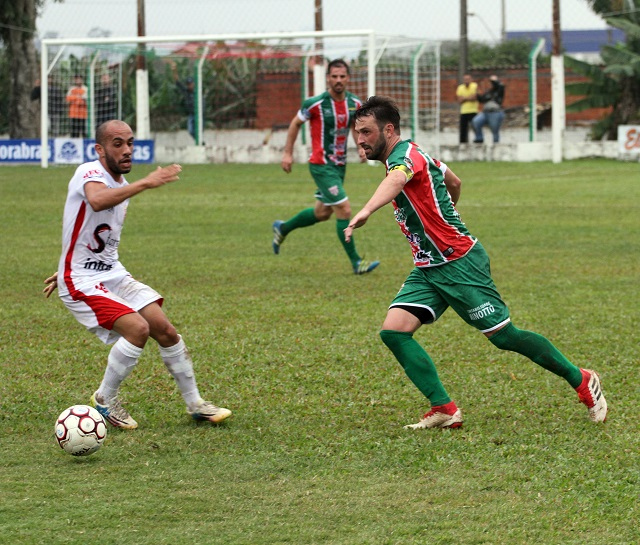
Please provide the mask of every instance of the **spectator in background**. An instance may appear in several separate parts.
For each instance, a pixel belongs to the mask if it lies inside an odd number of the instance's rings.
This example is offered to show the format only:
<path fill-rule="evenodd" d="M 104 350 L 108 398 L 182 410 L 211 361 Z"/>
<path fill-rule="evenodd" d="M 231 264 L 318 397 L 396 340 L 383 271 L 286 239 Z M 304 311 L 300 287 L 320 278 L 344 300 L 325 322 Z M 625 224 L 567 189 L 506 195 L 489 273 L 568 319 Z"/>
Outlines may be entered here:
<path fill-rule="evenodd" d="M 171 64 L 175 84 L 182 97 L 182 103 L 184 111 L 187 117 L 187 130 L 192 137 L 196 142 L 195 119 L 195 90 L 194 79 L 191 77 L 187 77 L 184 84 L 179 79 L 175 63 Z"/>
<path fill-rule="evenodd" d="M 497 75 L 491 75 L 489 79 L 491 86 L 489 90 L 478 96 L 479 102 L 483 104 L 482 112 L 478 113 L 472 120 L 472 125 L 475 132 L 475 136 L 474 143 L 484 143 L 483 128 L 486 124 L 490 127 L 493 137 L 493 143 L 499 143 L 499 134 L 500 128 L 505 116 L 502 106 L 504 98 L 505 89 L 504 84 L 500 82 Z"/>
<path fill-rule="evenodd" d="M 109 120 L 117 119 L 117 111 L 118 99 L 116 87 L 112 84 L 111 79 L 108 73 L 104 73 L 100 79 L 100 84 L 96 87 L 95 96 L 96 118 L 96 127 Z"/>
<path fill-rule="evenodd" d="M 477 95 L 477 83 L 473 82 L 470 74 L 463 75 L 463 83 L 458 86 L 456 91 L 456 95 L 460 108 L 460 119 L 459 124 L 460 130 L 459 143 L 468 143 L 469 126 L 472 120 L 477 114 L 479 110 L 479 105 Z"/>
<path fill-rule="evenodd" d="M 47 112 L 49 124 L 48 128 L 50 136 L 56 137 L 60 135 L 62 131 L 62 118 L 65 108 L 64 93 L 54 82 L 53 76 L 48 76 L 48 83 Z M 31 101 L 41 100 L 41 80 L 37 79 L 31 93 Z"/>
<path fill-rule="evenodd" d="M 69 106 L 70 131 L 72 138 L 83 137 L 84 139 L 87 135 L 87 104 L 88 92 L 87 88 L 84 84 L 82 76 L 76 75 L 74 78 L 74 84 L 67 93 L 66 100 Z"/>

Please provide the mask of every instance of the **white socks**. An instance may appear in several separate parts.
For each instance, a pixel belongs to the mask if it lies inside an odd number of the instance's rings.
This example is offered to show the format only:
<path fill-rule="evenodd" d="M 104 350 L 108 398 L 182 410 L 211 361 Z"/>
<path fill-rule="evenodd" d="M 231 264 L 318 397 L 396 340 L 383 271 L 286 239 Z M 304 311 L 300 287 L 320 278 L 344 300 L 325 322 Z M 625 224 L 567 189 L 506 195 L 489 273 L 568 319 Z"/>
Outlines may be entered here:
<path fill-rule="evenodd" d="M 193 370 L 193 363 L 187 349 L 180 335 L 180 341 L 175 345 L 171 347 L 164 347 L 160 346 L 160 353 L 163 361 L 176 382 L 181 392 L 183 398 L 187 406 L 191 406 L 201 398 L 197 387 Z"/>
<path fill-rule="evenodd" d="M 143 349 L 132 344 L 121 336 L 113 346 L 108 357 L 108 361 L 103 380 L 98 390 L 98 392 L 104 403 L 109 404 L 110 400 L 115 397 L 120 386 L 124 380 L 131 372 L 136 365 Z"/>

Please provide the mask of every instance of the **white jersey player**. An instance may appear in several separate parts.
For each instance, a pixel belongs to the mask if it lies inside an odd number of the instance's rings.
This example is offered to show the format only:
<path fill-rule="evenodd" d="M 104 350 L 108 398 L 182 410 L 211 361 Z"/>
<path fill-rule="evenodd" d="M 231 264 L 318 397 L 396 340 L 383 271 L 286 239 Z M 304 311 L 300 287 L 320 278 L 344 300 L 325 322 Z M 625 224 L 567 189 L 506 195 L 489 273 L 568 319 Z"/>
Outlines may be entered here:
<path fill-rule="evenodd" d="M 102 382 L 90 401 L 112 425 L 127 429 L 136 429 L 137 423 L 122 405 L 118 397 L 119 386 L 135 367 L 149 336 L 159 344 L 162 359 L 177 383 L 190 414 L 195 419 L 219 423 L 231 415 L 231 411 L 204 401 L 200 396 L 193 372 L 193 364 L 184 342 L 162 310 L 163 299 L 155 290 L 133 278 L 119 261 L 118 248 L 129 199 L 140 192 L 178 180 L 181 167 L 174 164 L 154 171 L 135 183 L 129 184 L 123 176 L 131 171 L 134 139 L 130 126 L 121 121 L 113 120 L 102 124 L 96 132 L 96 149 L 99 159 L 79 166 L 70 182 L 63 216 L 63 245 L 57 273 L 46 279 L 44 292 L 47 297 L 58 287 L 60 298 L 77 320 L 107 344 L 113 344 Z"/>

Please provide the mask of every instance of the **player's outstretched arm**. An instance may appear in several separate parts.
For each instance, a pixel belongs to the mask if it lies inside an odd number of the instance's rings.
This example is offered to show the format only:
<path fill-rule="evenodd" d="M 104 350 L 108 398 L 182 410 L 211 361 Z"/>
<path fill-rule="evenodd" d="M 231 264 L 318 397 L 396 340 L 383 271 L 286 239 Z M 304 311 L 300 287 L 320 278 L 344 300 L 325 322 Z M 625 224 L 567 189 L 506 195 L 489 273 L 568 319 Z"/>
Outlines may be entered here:
<path fill-rule="evenodd" d="M 84 187 L 85 194 L 89 203 L 94 211 L 99 211 L 108 209 L 119 204 L 145 190 L 155 188 L 180 179 L 178 175 L 182 170 L 181 166 L 176 164 L 165 167 L 159 167 L 140 180 L 128 185 L 116 188 L 109 188 L 101 182 L 87 182 Z"/>
<path fill-rule="evenodd" d="M 344 231 L 345 241 L 349 241 L 354 230 L 364 225 L 368 219 L 373 213 L 393 200 L 402 190 L 407 180 L 407 176 L 403 170 L 398 169 L 390 172 L 380 184 L 374 194 L 367 203 L 350 221 L 348 226 Z"/>
<path fill-rule="evenodd" d="M 57 286 L 57 272 L 52 275 L 48 277 L 44 280 L 45 286 L 43 292 L 47 298 L 56 290 Z"/>

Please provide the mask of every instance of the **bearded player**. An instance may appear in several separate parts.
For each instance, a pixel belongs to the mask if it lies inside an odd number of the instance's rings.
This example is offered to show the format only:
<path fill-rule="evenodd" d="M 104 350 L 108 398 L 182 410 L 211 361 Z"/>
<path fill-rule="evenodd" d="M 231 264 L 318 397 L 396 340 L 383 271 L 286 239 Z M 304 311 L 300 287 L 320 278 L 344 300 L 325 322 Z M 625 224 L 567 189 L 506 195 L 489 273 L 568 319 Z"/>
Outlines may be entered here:
<path fill-rule="evenodd" d="M 175 164 L 154 171 L 130 185 L 123 176 L 131 171 L 134 141 L 132 129 L 123 121 L 113 120 L 100 125 L 96 132 L 96 149 L 99 159 L 79 166 L 69 184 L 63 219 L 62 253 L 57 273 L 46 279 L 44 292 L 47 297 L 58 287 L 61 300 L 77 320 L 106 344 L 112 344 L 102 382 L 91 398 L 92 405 L 114 426 L 133 430 L 139 426 L 122 404 L 118 396 L 120 386 L 135 367 L 150 336 L 158 343 L 162 360 L 176 382 L 187 407 L 187 411 L 194 419 L 220 423 L 231 415 L 231 411 L 201 399 L 195 379 L 192 360 L 183 340 L 162 310 L 163 298 L 155 290 L 133 278 L 119 260 L 118 247 L 129 199 L 143 191 L 177 181 L 182 168 Z"/>
<path fill-rule="evenodd" d="M 301 126 L 309 120 L 312 151 L 309 158 L 309 169 L 317 188 L 314 207 L 305 208 L 286 221 L 276 220 L 272 226 L 274 236 L 272 244 L 273 251 L 277 256 L 285 239 L 292 231 L 312 226 L 319 222 L 328 221 L 335 212 L 336 220 L 336 232 L 355 274 L 360 275 L 369 273 L 379 266 L 379 261 L 367 261 L 360 256 L 353 239 L 347 241 L 344 237 L 344 230 L 348 225 L 351 214 L 350 202 L 344 188 L 347 157 L 347 143 L 350 133 L 355 140 L 353 129 L 354 112 L 362 104 L 361 100 L 346 90 L 350 77 L 348 64 L 343 59 L 335 59 L 328 64 L 326 76 L 327 91 L 304 101 L 300 109 L 290 122 L 281 163 L 282 168 L 287 174 L 292 171 L 294 145 Z M 359 149 L 360 159 L 365 160 L 363 151 Z"/>
<path fill-rule="evenodd" d="M 380 335 L 414 384 L 430 402 L 431 408 L 418 423 L 406 426 L 412 428 L 453 428 L 462 426 L 462 414 L 441 383 L 433 360 L 412 336 L 422 325 L 434 323 L 449 306 L 468 324 L 483 333 L 491 343 L 500 349 L 519 353 L 568 382 L 588 409 L 589 418 L 596 423 L 606 420 L 607 406 L 597 373 L 575 366 L 546 338 L 536 333 L 518 329 L 511 321 L 508 308 L 498 292 L 491 277 L 489 259 L 482 245 L 467 229 L 455 207 L 460 195 L 461 181 L 445 164 L 430 158 L 416 143 L 400 138 L 400 114 L 394 102 L 386 97 L 370 97 L 356 113 L 355 129 L 358 134 L 358 144 L 370 160 L 377 160 L 386 165 L 386 176 L 363 209 L 354 216 L 345 230 L 345 238 L 350 238 L 353 230 L 364 225 L 372 213 L 389 203 L 393 203 L 395 218 L 411 247 L 415 266 L 389 307 Z"/>

